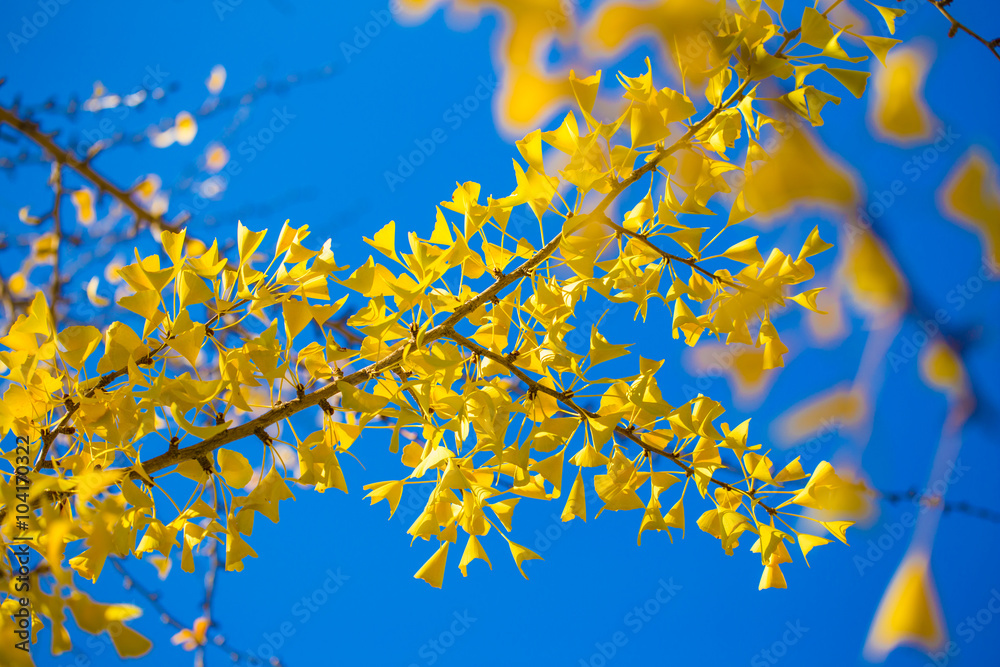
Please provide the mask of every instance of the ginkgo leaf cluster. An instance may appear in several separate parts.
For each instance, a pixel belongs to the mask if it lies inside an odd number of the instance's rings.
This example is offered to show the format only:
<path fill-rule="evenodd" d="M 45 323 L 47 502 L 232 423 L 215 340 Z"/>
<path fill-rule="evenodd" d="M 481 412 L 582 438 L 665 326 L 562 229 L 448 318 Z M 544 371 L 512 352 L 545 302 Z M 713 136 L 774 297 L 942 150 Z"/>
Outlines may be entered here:
<path fill-rule="evenodd" d="M 728 555 L 742 544 L 762 560 L 761 588 L 786 586 L 781 566 L 832 540 L 789 525 L 803 511 L 836 512 L 857 488 L 824 461 L 809 474 L 796 459 L 779 468 L 751 435 L 749 421 L 731 425 L 721 404 L 705 395 L 683 400 L 662 369 L 664 360 L 639 357 L 602 322 L 585 329 L 586 350 L 568 343 L 581 302 L 616 304 L 641 329 L 650 309 L 667 309 L 673 338 L 691 347 L 708 338 L 761 350 L 763 370 L 781 367 L 787 350 L 771 315 L 785 307 L 818 310 L 812 258 L 830 247 L 814 229 L 794 251 L 757 247 L 758 237 L 733 236 L 767 187 L 761 135 L 789 129 L 759 109 L 760 83 L 772 76 L 795 77 L 796 89 L 780 101 L 818 126 L 823 105 L 840 100 L 805 82 L 822 69 L 859 96 L 864 78 L 823 66 L 793 64 L 792 48 L 808 45 L 816 58 L 853 61 L 838 43 L 842 30 L 818 13 L 789 32 L 764 5 L 752 1 L 718 13 L 717 57 L 700 93 L 656 86 L 652 71 L 617 77 L 623 91 L 618 111 L 609 117 L 595 110 L 602 74 L 567 79 L 578 107 L 550 131 L 535 130 L 516 143 L 512 192 L 494 199 L 473 182 L 462 183 L 434 212 L 432 226 L 400 236 L 393 221 L 365 240 L 377 253 L 358 267 L 339 266 L 330 243 L 312 244 L 308 227 L 285 224 L 274 238 L 238 225 L 235 254 L 189 239 L 184 231 L 157 230 L 161 252 L 135 258 L 115 271 L 130 291 L 116 302 L 127 315 L 108 327 L 58 327 L 41 291 L 0 341 L 6 388 L 0 407 L 0 435 L 15 434 L 41 446 L 30 476 L 34 525 L 30 543 L 58 585 L 48 594 L 33 586 L 32 610 L 53 630 L 53 652 L 69 650 L 64 608 L 87 633 L 107 630 L 91 617 L 128 621 L 130 609 L 95 613 L 76 588 L 74 575 L 96 582 L 110 557 L 180 556 L 182 571 L 192 572 L 198 550 L 211 541 L 223 548 L 226 569 L 241 570 L 252 549 L 255 515 L 274 521 L 296 486 L 347 491 L 359 482 L 343 465 L 362 434 L 383 428 L 401 471 L 393 480 L 362 480 L 373 504 L 385 500 L 392 516 L 408 484 L 430 485 L 427 503 L 407 532 L 429 553 L 415 575 L 434 586 L 443 585 L 453 543 L 461 574 L 501 546 L 518 566 L 541 557 L 519 543 L 513 516 L 521 501 L 561 501 L 563 521 L 635 509 L 638 542 L 649 531 L 685 533 L 690 524 L 715 538 Z M 359 305 L 347 322 L 358 335 L 358 344 L 343 345 L 330 323 L 349 303 Z M 524 206 L 540 225 L 538 237 L 517 236 L 509 221 Z M 823 517 L 816 530 L 843 542 L 849 522 Z M 145 641 L 127 634 L 117 648 L 123 656 L 143 653 Z M 0 490 L 7 508 L 14 493 L 13 475 L 4 473 Z M 617 211 L 618 200 L 634 190 L 642 197 L 626 212 Z M 729 216 L 716 216 L 719 193 L 732 195 Z M 892 40 L 862 39 L 881 58 Z M 307 411 L 321 415 L 318 427 L 292 418 Z M 0 520 L 7 536 L 15 531 L 9 511 Z M 169 495 L 179 484 L 191 494 L 187 500 Z M 725 174 L 743 173 L 738 193 Z M 594 489 L 600 506 L 588 506 L 588 489 Z"/>

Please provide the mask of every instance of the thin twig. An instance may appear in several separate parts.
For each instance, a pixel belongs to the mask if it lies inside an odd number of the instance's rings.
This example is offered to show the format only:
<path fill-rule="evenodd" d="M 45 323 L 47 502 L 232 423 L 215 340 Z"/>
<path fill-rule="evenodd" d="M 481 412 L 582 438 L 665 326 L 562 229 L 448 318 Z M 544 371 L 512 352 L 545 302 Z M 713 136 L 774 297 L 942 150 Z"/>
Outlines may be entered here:
<path fill-rule="evenodd" d="M 554 398 L 584 419 L 599 419 L 601 415 L 578 405 L 571 396 L 542 384 L 529 376 L 508 358 L 480 345 L 456 332 L 452 331 L 446 337 L 477 355 L 488 358 L 506 369 L 530 388 L 529 392 L 544 393 Z M 657 448 L 644 441 L 636 429 L 615 425 L 614 433 L 639 445 L 644 451 L 664 456 L 681 468 L 688 477 L 699 474 L 676 453 Z M 759 501 L 747 492 L 721 480 L 711 477 L 710 482 L 728 490 L 741 492 L 770 514 L 774 514 L 778 510 Z"/>
<path fill-rule="evenodd" d="M 62 148 L 54 140 L 55 135 L 42 132 L 38 123 L 21 118 L 15 110 L 0 106 L 0 123 L 9 125 L 27 137 L 46 152 L 56 161 L 68 166 L 96 187 L 100 192 L 108 194 L 125 207 L 139 220 L 146 221 L 154 232 L 166 231 L 179 232 L 181 228 L 148 211 L 132 198 L 128 192 L 116 185 L 92 167 L 89 159 L 81 159 L 73 151 Z"/>
<path fill-rule="evenodd" d="M 159 593 L 153 591 L 146 587 L 133 576 L 129 572 L 125 567 L 122 559 L 113 556 L 108 559 L 123 578 L 123 585 L 126 590 L 134 590 L 147 600 L 152 607 L 160 616 L 161 621 L 179 630 L 191 630 L 166 608 L 161 601 Z M 260 660 L 255 658 L 248 653 L 233 647 L 220 635 L 216 635 L 211 638 L 213 644 L 218 646 L 227 653 L 233 662 L 245 661 L 249 664 L 262 664 Z M 275 667 L 281 667 L 279 662 Z M 208 628 L 207 633 L 212 629 Z"/>
<path fill-rule="evenodd" d="M 942 512 L 960 514 L 994 523 L 1000 524 L 1000 512 L 989 508 L 972 505 L 964 501 L 942 501 L 939 497 L 926 494 L 922 495 L 915 489 L 910 489 L 905 492 L 880 492 L 881 499 L 891 504 L 900 504 L 907 501 L 916 502 L 930 506 L 936 506 L 942 503 Z"/>
<path fill-rule="evenodd" d="M 54 246 L 54 252 L 50 291 L 50 307 L 54 328 L 58 323 L 58 304 L 61 299 L 62 286 L 61 275 L 61 264 L 62 242 L 63 237 L 61 217 L 61 202 L 64 193 L 62 179 L 61 163 L 57 162 L 53 165 L 52 186 L 54 193 L 54 200 L 51 215 L 53 222 Z"/>
<path fill-rule="evenodd" d="M 951 22 L 948 34 L 949 38 L 953 38 L 959 30 L 963 31 L 971 36 L 986 46 L 997 59 L 1000 60 L 1000 38 L 989 40 L 983 37 L 958 20 L 948 11 L 947 7 L 951 4 L 953 0 L 927 0 L 933 5 Z"/>

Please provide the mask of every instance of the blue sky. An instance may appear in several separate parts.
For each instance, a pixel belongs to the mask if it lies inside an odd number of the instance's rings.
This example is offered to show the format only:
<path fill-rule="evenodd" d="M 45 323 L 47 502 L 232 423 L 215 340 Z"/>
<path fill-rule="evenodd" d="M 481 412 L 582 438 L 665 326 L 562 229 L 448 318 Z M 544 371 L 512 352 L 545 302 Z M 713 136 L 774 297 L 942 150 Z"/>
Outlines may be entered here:
<path fill-rule="evenodd" d="M 851 547 L 837 545 L 813 552 L 811 570 L 799 562 L 785 570 L 789 590 L 757 591 L 761 564 L 745 548 L 728 558 L 710 537 L 695 530 L 673 544 L 659 534 L 635 545 L 639 515 L 605 513 L 597 521 L 560 523 L 557 504 L 521 503 L 514 533 L 546 560 L 526 564 L 527 582 L 504 554 L 493 557 L 493 572 L 474 565 L 465 579 L 451 566 L 440 591 L 411 576 L 430 554 L 424 543 L 410 549 L 405 516 L 386 521 L 386 505 L 369 507 L 360 486 L 396 473 L 384 436 L 367 434 L 352 450 L 367 466 L 344 462 L 351 493 L 295 491 L 297 500 L 282 507 L 280 526 L 258 520 L 251 543 L 259 555 L 241 572 L 220 577 L 214 615 L 231 644 L 266 656 L 273 645 L 284 664 L 463 665 L 768 664 L 767 649 L 790 665 L 865 665 L 860 652 L 878 601 L 909 543 L 910 528 L 897 537 L 895 525 L 909 506 L 882 504 L 882 514 L 870 529 L 849 531 Z M 205 118 L 193 146 L 164 149 L 122 147 L 99 159 L 101 169 L 124 185 L 152 169 L 168 184 L 181 181 L 209 138 L 224 137 L 243 170 L 231 179 L 224 199 L 197 211 L 193 227 L 203 236 L 233 237 L 236 211 L 250 228 L 277 230 L 286 218 L 333 239 L 340 264 L 362 264 L 371 249 L 360 241 L 393 218 L 398 228 L 429 232 L 437 202 L 450 197 L 456 181 L 474 180 L 498 197 L 514 189 L 510 163 L 517 150 L 496 131 L 489 99 L 465 118 L 449 112 L 455 103 L 486 89 L 497 73 L 489 53 L 495 17 L 461 31 L 451 30 L 439 11 L 421 25 L 406 27 L 390 21 L 356 51 L 342 49 L 386 4 L 245 0 L 237 4 L 181 1 L 151 4 L 69 1 L 24 44 L 0 43 L 0 101 L 33 103 L 88 94 L 97 78 L 112 91 L 132 91 L 154 72 L 169 91 L 166 100 L 112 119 L 114 131 L 136 132 L 182 109 L 196 110 L 206 95 L 203 82 L 217 63 L 229 71 L 224 96 L 250 89 L 262 75 L 274 83 L 289 74 L 334 73 L 259 97 L 231 133 L 234 109 Z M 926 3 L 899 30 L 904 39 L 921 34 L 935 56 L 925 96 L 938 118 L 957 135 L 956 141 L 877 223 L 922 300 L 939 305 L 979 267 L 981 249 L 975 236 L 943 219 L 934 206 L 936 186 L 968 146 L 979 145 L 998 157 L 1000 142 L 992 111 L 1000 102 L 1000 65 L 982 46 L 962 36 L 947 40 L 947 23 Z M 933 566 L 950 632 L 961 650 L 947 665 L 995 665 L 1000 651 L 1000 618 L 995 616 L 968 640 L 958 624 L 985 608 L 1000 586 L 996 563 L 1000 526 L 959 514 L 943 517 L 936 539 Z M 997 407 L 1000 403 L 999 288 L 992 282 L 953 317 L 948 331 L 966 342 L 965 362 L 980 392 L 980 410 L 963 431 L 962 463 L 970 468 L 949 491 L 949 500 L 1000 509 Z M 886 374 L 863 464 L 876 487 L 893 492 L 924 487 L 947 407 L 944 398 L 920 383 L 914 363 Z M 753 417 L 756 437 L 767 443 L 767 424 L 797 400 L 854 376 L 866 336 L 857 318 L 853 333 L 835 350 L 802 348 Z M 826 113 L 820 136 L 859 174 L 869 195 L 887 190 L 919 148 L 901 149 L 872 141 L 865 124 L 865 103 L 849 97 Z M 147 665 L 185 665 L 191 655 L 169 644 L 170 631 L 110 567 L 94 593 L 100 600 L 131 600 L 148 610 L 134 625 L 155 642 Z M 181 619 L 197 617 L 202 578 L 178 572 L 163 584 L 145 564 L 131 568 Z M 646 357 L 667 358 L 665 372 L 690 383 L 663 309 L 653 309 L 634 350 Z M 78 652 L 52 657 L 36 649 L 39 666 L 119 664 L 106 641 L 81 639 Z M 0 179 L 0 215 L 9 220 L 35 191 L 19 184 L 43 180 L 45 169 L 30 166 L 13 181 Z M 833 221 L 819 213 L 763 238 L 792 247 L 816 223 L 832 238 Z M 436 144 L 425 163 L 390 188 L 385 176 L 415 144 Z M 39 3 L 10 0 L 0 7 L 1 32 L 20 31 Z M 954 9 L 1000 30 L 991 2 L 962 0 Z M 924 655 L 905 649 L 894 652 L 885 664 L 902 667 L 930 664 Z M 880 557 L 859 573 L 858 561 L 884 534 L 894 535 Z M 640 44 L 619 66 L 636 75 L 650 49 Z M 837 434 L 815 454 L 815 462 L 853 445 Z M 283 127 L 260 150 L 250 141 L 277 118 Z M 636 335 L 627 315 L 608 329 L 619 338 Z M 707 393 L 729 405 L 729 386 L 716 379 Z M 210 651 L 210 665 L 227 662 L 221 651 Z M 917 321 L 909 318 L 900 336 L 913 335 Z M 97 128 L 88 118 L 75 126 Z"/>

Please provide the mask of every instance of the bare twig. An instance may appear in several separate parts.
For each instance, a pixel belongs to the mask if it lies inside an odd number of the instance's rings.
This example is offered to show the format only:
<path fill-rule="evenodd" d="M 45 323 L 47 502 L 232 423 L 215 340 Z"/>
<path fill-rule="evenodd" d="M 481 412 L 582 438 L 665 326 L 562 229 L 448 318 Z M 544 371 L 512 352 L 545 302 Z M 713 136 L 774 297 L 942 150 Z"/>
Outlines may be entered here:
<path fill-rule="evenodd" d="M 927 0 L 933 5 L 950 21 L 950 25 L 948 34 L 949 38 L 953 38 L 959 31 L 963 31 L 977 40 L 989 49 L 996 58 L 1000 61 L 1000 38 L 989 40 L 981 36 L 970 28 L 955 18 L 949 11 L 947 7 L 952 4 L 953 0 Z"/>
<path fill-rule="evenodd" d="M 72 151 L 61 147 L 54 140 L 54 134 L 42 132 L 38 123 L 22 118 L 16 110 L 0 106 L 0 124 L 6 124 L 20 132 L 45 151 L 54 160 L 69 167 L 93 185 L 102 193 L 108 194 L 132 213 L 136 219 L 147 223 L 155 233 L 164 230 L 179 232 L 181 228 L 148 211 L 132 198 L 128 192 L 115 184 L 92 167 L 89 159 L 80 158 Z"/>

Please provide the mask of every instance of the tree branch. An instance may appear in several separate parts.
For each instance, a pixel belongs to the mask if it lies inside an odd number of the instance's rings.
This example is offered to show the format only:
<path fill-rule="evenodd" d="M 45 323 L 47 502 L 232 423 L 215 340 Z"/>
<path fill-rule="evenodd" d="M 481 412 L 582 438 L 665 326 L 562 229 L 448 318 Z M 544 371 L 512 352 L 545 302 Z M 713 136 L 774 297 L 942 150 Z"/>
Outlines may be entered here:
<path fill-rule="evenodd" d="M 505 368 L 513 375 L 529 386 L 531 390 L 549 395 L 584 419 L 599 419 L 601 415 L 580 406 L 565 392 L 560 392 L 537 381 L 529 376 L 508 358 L 480 345 L 456 332 L 452 331 L 446 337 L 472 352 L 489 359 Z M 616 424 L 614 433 L 639 445 L 644 451 L 664 456 L 681 468 L 688 477 L 699 474 L 689 465 L 678 454 L 657 448 L 642 440 L 641 436 L 632 429 Z M 747 492 L 732 485 L 712 477 L 710 482 L 728 490 L 733 490 L 742 493 L 770 514 L 776 513 L 776 509 L 759 501 Z"/>
<path fill-rule="evenodd" d="M 286 402 L 243 424 L 229 428 L 216 435 L 190 446 L 167 452 L 142 463 L 142 469 L 148 475 L 186 460 L 195 459 L 209 454 L 219 447 L 252 435 L 309 407 L 315 406 L 339 394 L 338 382 L 345 382 L 355 386 L 394 368 L 402 361 L 405 350 L 414 343 L 406 340 L 392 349 L 387 356 L 312 392 Z M 513 272 L 501 276 L 485 290 L 459 307 L 442 323 L 427 331 L 422 339 L 426 344 L 443 337 L 470 313 L 489 302 L 506 287 L 526 276 L 557 249 L 563 234 L 559 234 Z M 141 480 L 142 476 L 133 467 L 129 471 L 133 478 Z"/>
<path fill-rule="evenodd" d="M 404 352 L 413 342 L 406 341 L 393 348 L 387 356 L 325 386 L 275 407 L 248 422 L 227 429 L 188 447 L 171 449 L 140 464 L 141 474 L 135 466 L 118 469 L 126 472 L 134 479 L 140 479 L 187 460 L 196 460 L 206 456 L 218 448 L 252 435 L 309 407 L 329 404 L 329 399 L 339 394 L 338 382 L 346 382 L 355 386 L 397 366 L 402 360 Z M 503 289 L 526 276 L 556 250 L 564 237 L 561 231 L 517 269 L 507 274 L 500 274 L 494 283 L 481 293 L 455 310 L 445 321 L 429 330 L 421 339 L 426 343 L 432 342 L 454 332 L 454 326 L 472 312 L 495 298 Z M 0 105 L 0 121 L 10 124 L 85 176 L 90 175 L 96 183 L 128 206 L 136 216 L 169 229 L 161 219 L 152 216 L 84 162 L 58 147 L 49 135 L 40 132 L 36 123 L 23 120 Z M 670 146 L 658 150 L 654 157 L 624 180 L 618 182 L 590 214 L 603 213 L 618 195 L 655 168 L 664 159 L 682 147 L 725 108 L 742 99 L 751 81 L 748 76 L 727 99 L 715 107 Z M 126 373 L 128 369 L 120 369 L 102 377 L 96 386 L 87 392 L 89 396 Z M 79 402 L 69 404 L 66 415 L 48 432 L 54 435 L 64 427 L 79 408 Z M 775 54 L 780 56 L 785 47 L 799 31 L 790 31 Z M 162 350 L 167 345 L 163 342 L 154 354 Z"/>
<path fill-rule="evenodd" d="M 55 133 L 47 134 L 42 132 L 38 123 L 21 118 L 15 110 L 0 106 L 0 124 L 7 124 L 23 134 L 40 147 L 56 161 L 68 166 L 93 185 L 101 192 L 109 195 L 125 207 L 139 220 L 147 222 L 153 230 L 158 232 L 165 230 L 179 232 L 183 228 L 165 221 L 161 216 L 152 214 L 141 206 L 125 191 L 91 167 L 89 159 L 81 159 L 73 152 L 59 146 L 54 139 Z"/>
<path fill-rule="evenodd" d="M 953 38 L 959 30 L 964 31 L 987 47 L 996 58 L 1000 61 L 1000 38 L 991 40 L 987 40 L 971 29 L 956 19 L 946 8 L 954 1 L 952 0 L 927 0 L 938 9 L 940 13 L 948 19 L 951 23 L 948 34 L 948 38 Z"/>

